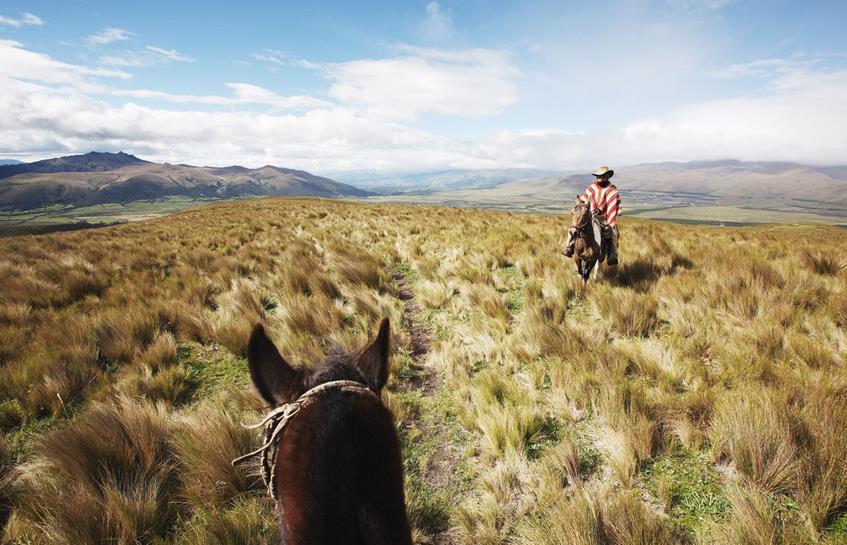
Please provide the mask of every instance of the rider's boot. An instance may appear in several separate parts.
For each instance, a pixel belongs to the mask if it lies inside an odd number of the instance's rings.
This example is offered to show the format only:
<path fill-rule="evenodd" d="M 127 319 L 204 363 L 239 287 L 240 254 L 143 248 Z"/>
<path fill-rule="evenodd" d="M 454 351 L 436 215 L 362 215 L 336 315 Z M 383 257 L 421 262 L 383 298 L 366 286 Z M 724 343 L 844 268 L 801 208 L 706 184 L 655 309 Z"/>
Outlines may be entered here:
<path fill-rule="evenodd" d="M 564 252 L 563 250 L 563 255 L 569 258 L 573 256 L 576 239 L 575 234 L 575 229 L 571 226 L 568 231 L 568 236 Z"/>
<path fill-rule="evenodd" d="M 608 246 L 607 265 L 612 266 L 616 266 L 618 263 L 617 242 L 618 244 L 618 232 L 616 226 L 610 226 L 608 230 L 608 236 L 607 240 Z"/>

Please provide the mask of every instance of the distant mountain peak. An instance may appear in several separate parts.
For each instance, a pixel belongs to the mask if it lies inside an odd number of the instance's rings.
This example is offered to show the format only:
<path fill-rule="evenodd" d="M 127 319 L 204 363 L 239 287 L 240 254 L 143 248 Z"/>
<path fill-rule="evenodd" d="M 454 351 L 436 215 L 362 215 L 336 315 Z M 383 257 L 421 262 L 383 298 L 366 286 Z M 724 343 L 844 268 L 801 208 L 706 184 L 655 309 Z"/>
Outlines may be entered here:
<path fill-rule="evenodd" d="M 120 158 L 127 161 L 143 163 L 148 161 L 143 160 L 131 154 L 121 151 L 116 153 L 112 152 L 108 152 L 90 151 L 90 152 L 77 156 L 67 156 L 62 158 L 84 157 L 91 158 Z"/>
<path fill-rule="evenodd" d="M 150 163 L 133 155 L 121 151 L 117 153 L 92 151 L 81 155 L 72 155 L 26 163 L 0 166 L 0 179 L 7 178 L 18 174 L 29 173 L 40 174 L 62 172 L 92 172 L 114 170 L 129 165 Z"/>
<path fill-rule="evenodd" d="M 149 162 L 124 152 L 113 153 L 92 151 L 84 154 L 0 167 L 0 208 L 24 209 L 56 204 L 82 206 L 112 202 L 127 202 L 173 196 L 209 199 L 237 198 L 250 196 L 289 195 L 327 197 L 362 197 L 370 193 L 352 186 L 302 171 L 267 165 L 259 169 L 249 169 L 239 166 L 221 168 Z"/>

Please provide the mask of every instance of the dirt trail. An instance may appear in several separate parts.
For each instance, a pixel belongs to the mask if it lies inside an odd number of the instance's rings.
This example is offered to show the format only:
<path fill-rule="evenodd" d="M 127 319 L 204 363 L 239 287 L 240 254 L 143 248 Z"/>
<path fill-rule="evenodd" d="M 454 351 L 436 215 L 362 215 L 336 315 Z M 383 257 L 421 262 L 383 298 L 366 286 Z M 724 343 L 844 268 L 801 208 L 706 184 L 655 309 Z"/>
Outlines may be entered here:
<path fill-rule="evenodd" d="M 419 366 L 421 371 L 428 371 L 425 385 L 433 389 L 437 387 L 438 377 L 426 366 L 422 363 L 429 350 L 431 339 L 429 329 L 421 323 L 418 317 L 421 311 L 421 307 L 414 299 L 414 295 L 405 276 L 400 272 L 394 269 L 392 276 L 398 291 L 397 297 L 404 302 L 404 320 L 409 330 L 412 350 L 411 354 L 416 366 Z"/>
<path fill-rule="evenodd" d="M 421 308 L 414 298 L 414 295 L 406 277 L 398 270 L 392 270 L 392 276 L 397 288 L 397 297 L 404 302 L 404 321 L 409 332 L 411 345 L 411 355 L 413 360 L 414 376 L 409 382 L 409 386 L 418 390 L 435 405 L 434 398 L 442 382 L 437 372 L 427 364 L 426 357 L 430 350 L 431 338 L 431 331 L 420 319 Z M 445 425 L 434 418 L 420 418 L 414 423 L 424 437 L 435 437 L 441 439 L 441 447 L 433 452 L 422 471 L 422 477 L 432 490 L 443 490 L 449 485 L 452 471 L 458 462 L 458 453 L 449 440 L 449 431 Z M 442 530 L 430 535 L 428 542 L 437 545 L 453 545 L 453 540 L 448 526 Z"/>

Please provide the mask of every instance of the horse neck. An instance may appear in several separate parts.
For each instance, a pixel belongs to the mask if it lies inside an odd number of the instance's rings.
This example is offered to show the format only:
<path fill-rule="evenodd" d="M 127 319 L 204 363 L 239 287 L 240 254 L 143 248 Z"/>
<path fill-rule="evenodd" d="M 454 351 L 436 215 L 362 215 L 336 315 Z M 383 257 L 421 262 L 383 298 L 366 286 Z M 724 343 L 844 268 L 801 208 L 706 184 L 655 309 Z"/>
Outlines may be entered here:
<path fill-rule="evenodd" d="M 284 544 L 295 545 L 303 543 L 346 543 L 376 542 L 412 544 L 403 495 L 403 477 L 399 446 L 390 413 L 378 400 L 349 394 L 334 394 L 301 410 L 279 443 L 276 482 L 277 492 L 280 499 L 280 521 Z"/>

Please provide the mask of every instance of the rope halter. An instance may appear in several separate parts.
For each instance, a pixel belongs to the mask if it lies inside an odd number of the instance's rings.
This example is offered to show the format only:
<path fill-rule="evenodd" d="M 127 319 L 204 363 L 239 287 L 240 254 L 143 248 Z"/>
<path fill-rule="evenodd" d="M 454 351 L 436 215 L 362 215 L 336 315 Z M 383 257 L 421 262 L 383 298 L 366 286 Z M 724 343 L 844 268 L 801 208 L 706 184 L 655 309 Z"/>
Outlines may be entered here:
<path fill-rule="evenodd" d="M 271 498 L 278 501 L 274 485 L 276 468 L 276 458 L 278 449 L 277 442 L 287 423 L 304 407 L 310 404 L 318 394 L 331 389 L 338 389 L 344 391 L 369 394 L 375 398 L 380 399 L 370 388 L 360 382 L 349 380 L 337 380 L 321 384 L 308 390 L 292 402 L 284 404 L 271 410 L 260 422 L 250 425 L 241 424 L 248 429 L 257 429 L 265 427 L 261 446 L 257 449 L 232 460 L 232 465 L 237 466 L 252 458 L 261 456 L 261 476 Z"/>

